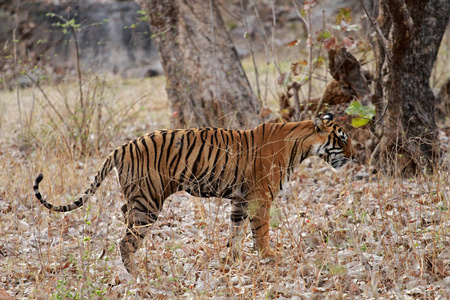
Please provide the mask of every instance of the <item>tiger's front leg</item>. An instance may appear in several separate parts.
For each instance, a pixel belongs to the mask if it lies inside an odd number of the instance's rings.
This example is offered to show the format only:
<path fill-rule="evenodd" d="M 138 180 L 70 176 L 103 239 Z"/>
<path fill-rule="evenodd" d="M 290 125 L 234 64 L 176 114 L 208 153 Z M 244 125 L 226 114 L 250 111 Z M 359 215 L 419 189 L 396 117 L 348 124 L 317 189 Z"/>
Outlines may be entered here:
<path fill-rule="evenodd" d="M 250 201 L 249 208 L 250 222 L 253 240 L 257 250 L 262 258 L 274 257 L 278 256 L 276 252 L 272 250 L 269 244 L 269 232 L 270 210 L 272 202 L 271 199 L 265 198 L 257 198 Z"/>
<path fill-rule="evenodd" d="M 233 259 L 237 259 L 242 257 L 242 243 L 245 236 L 247 225 L 248 227 L 248 204 L 247 200 L 243 199 L 233 200 L 231 212 L 230 217 L 230 236 L 228 244 L 230 248 L 230 254 Z"/>

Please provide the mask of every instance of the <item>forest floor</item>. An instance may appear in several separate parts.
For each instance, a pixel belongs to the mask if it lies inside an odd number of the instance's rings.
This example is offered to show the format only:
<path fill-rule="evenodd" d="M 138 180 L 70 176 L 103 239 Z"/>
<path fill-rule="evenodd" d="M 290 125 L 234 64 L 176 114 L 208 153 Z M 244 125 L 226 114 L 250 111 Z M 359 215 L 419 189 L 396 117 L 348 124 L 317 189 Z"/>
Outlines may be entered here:
<path fill-rule="evenodd" d="M 245 258 L 235 262 L 229 262 L 227 245 L 230 203 L 224 199 L 198 199 L 181 192 L 168 199 L 158 220 L 135 257 L 140 274 L 137 278 L 129 275 L 124 269 L 117 246 L 125 231 L 120 208 L 124 201 L 114 176 L 110 175 L 85 207 L 70 213 L 50 213 L 35 199 L 32 186 L 37 173 L 45 174 L 40 190 L 52 204 L 68 204 L 82 193 L 107 154 L 116 147 L 147 132 L 170 127 L 164 77 L 149 78 L 144 80 L 104 79 L 93 76 L 84 87 L 88 99 L 96 99 L 101 105 L 88 106 L 87 114 L 92 118 L 85 143 L 79 143 L 79 131 L 66 131 L 83 121 L 83 113 L 74 108 L 79 100 L 76 83 L 43 86 L 41 90 L 32 87 L 10 92 L 0 90 L 0 233 L 0 299 L 209 299 L 450 299 L 450 180 L 448 171 L 438 169 L 433 175 L 405 178 L 370 174 L 366 167 L 354 164 L 337 173 L 318 159 L 309 159 L 297 169 L 282 194 L 275 200 L 271 212 L 270 244 L 280 253 L 277 261 L 261 260 L 253 250 L 250 234 L 245 239 Z M 448 152 L 448 136 L 441 134 L 442 142 Z"/>

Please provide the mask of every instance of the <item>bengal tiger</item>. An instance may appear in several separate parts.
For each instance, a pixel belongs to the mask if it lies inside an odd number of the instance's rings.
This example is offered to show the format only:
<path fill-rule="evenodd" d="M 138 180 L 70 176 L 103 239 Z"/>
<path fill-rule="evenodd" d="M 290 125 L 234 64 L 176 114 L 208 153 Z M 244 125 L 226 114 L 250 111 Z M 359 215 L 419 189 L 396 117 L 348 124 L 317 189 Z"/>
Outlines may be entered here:
<path fill-rule="evenodd" d="M 37 175 L 34 185 L 35 196 L 49 210 L 60 212 L 71 211 L 80 207 L 93 195 L 111 170 L 116 169 L 122 192 L 127 201 L 122 207 L 127 226 L 125 235 L 119 244 L 122 260 L 127 271 L 134 274 L 135 268 L 131 255 L 138 250 L 151 224 L 155 223 L 167 197 L 176 192 L 183 190 L 194 196 L 227 198 L 231 200 L 230 233 L 228 244 L 231 256 L 235 258 L 240 257 L 241 245 L 249 219 L 255 247 L 262 258 L 273 257 L 277 254 L 269 247 L 269 213 L 272 202 L 296 167 L 307 157 L 319 156 L 337 170 L 350 160 L 352 149 L 349 137 L 333 120 L 333 114 L 326 114 L 308 121 L 285 123 L 266 123 L 249 130 L 231 130 L 219 128 L 206 128 L 156 131 L 129 142 L 117 148 L 108 156 L 99 169 L 93 181 L 82 196 L 71 204 L 63 206 L 55 206 L 43 199 L 39 190 L 39 185 L 43 178 L 42 174 Z"/>

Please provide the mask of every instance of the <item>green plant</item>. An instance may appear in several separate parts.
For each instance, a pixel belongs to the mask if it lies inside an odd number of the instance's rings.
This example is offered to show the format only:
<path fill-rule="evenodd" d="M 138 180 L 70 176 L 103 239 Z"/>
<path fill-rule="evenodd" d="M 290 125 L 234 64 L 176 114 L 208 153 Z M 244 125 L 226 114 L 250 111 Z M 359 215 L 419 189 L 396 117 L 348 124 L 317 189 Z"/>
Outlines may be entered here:
<path fill-rule="evenodd" d="M 353 118 L 351 122 L 352 126 L 357 127 L 361 127 L 367 124 L 375 115 L 375 107 L 372 105 L 363 106 L 359 101 L 355 100 L 354 101 L 350 103 L 350 104 L 345 111 L 348 115 L 350 115 L 357 116 Z"/>
<path fill-rule="evenodd" d="M 58 280 L 57 289 L 57 290 L 56 294 L 51 294 L 51 299 L 80 299 L 80 296 L 78 292 L 72 288 L 67 288 L 68 282 L 62 280 Z"/>

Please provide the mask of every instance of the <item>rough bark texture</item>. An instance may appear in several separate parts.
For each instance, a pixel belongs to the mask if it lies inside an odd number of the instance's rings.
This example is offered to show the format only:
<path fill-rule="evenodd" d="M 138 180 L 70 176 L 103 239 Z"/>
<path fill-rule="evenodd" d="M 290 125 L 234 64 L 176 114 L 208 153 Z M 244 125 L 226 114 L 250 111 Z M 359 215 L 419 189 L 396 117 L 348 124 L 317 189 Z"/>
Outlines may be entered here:
<path fill-rule="evenodd" d="M 337 50 L 333 48 L 328 51 L 330 73 L 335 80 L 339 82 L 343 93 L 347 93 L 351 98 L 356 97 L 363 105 L 367 105 L 371 102 L 370 97 L 371 97 L 370 92 L 369 83 L 371 79 L 371 75 L 368 71 L 362 70 L 360 62 L 350 53 L 348 52 L 342 47 Z"/>
<path fill-rule="evenodd" d="M 253 93 L 243 69 L 239 61 L 237 53 L 214 1 L 188 0 L 137 0 L 148 17 L 154 40 L 158 48 L 167 79 L 167 91 L 173 114 L 173 127 L 216 126 L 232 128 L 247 127 L 255 125 L 260 121 L 258 116 L 260 105 Z"/>
<path fill-rule="evenodd" d="M 430 168 L 435 166 L 439 155 L 438 150 L 438 140 L 434 112 L 436 100 L 429 85 L 429 79 L 450 14 L 450 2 L 446 0 L 423 0 L 419 1 L 405 0 L 385 0 L 380 2 L 379 24 L 384 38 L 379 38 L 377 53 L 376 96 L 373 100 L 377 108 L 378 117 L 383 116 L 377 125 L 381 136 L 379 148 L 374 157 L 379 167 L 386 167 L 408 173 L 415 173 L 424 167 Z"/>

